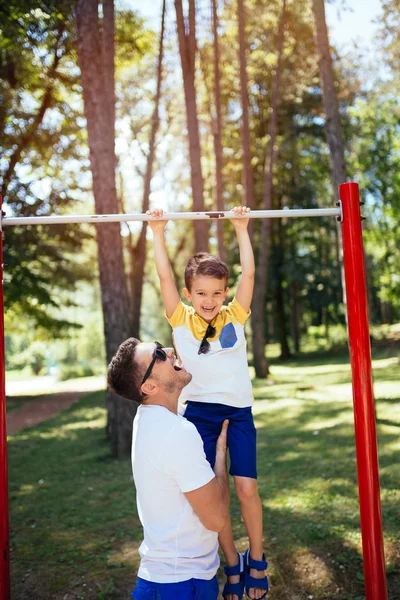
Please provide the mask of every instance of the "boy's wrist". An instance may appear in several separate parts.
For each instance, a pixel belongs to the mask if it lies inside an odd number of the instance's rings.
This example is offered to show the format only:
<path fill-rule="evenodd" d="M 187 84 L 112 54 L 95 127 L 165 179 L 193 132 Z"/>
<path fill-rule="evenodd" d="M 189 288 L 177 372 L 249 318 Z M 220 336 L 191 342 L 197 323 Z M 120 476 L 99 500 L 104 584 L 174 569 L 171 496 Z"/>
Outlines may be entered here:
<path fill-rule="evenodd" d="M 160 227 L 153 230 L 153 236 L 155 237 L 159 237 L 163 239 L 164 239 L 165 232 L 165 228 L 164 227 Z"/>
<path fill-rule="evenodd" d="M 234 229 L 235 227 L 236 234 L 244 233 L 248 233 L 248 222 L 244 224 L 242 223 L 240 223 L 234 224 Z"/>

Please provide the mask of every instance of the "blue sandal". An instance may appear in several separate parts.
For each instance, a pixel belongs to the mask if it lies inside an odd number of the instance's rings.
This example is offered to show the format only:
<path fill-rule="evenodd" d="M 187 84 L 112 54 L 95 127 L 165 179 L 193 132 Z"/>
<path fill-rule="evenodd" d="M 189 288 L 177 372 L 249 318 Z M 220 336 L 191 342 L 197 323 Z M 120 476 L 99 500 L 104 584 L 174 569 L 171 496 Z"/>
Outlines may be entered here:
<path fill-rule="evenodd" d="M 247 596 L 250 598 L 249 594 L 250 588 L 266 589 L 265 593 L 261 596 L 260 600 L 266 597 L 269 588 L 267 575 L 259 579 L 254 577 L 250 575 L 250 569 L 254 569 L 258 571 L 264 571 L 268 568 L 268 563 L 265 558 L 264 553 L 261 561 L 253 560 L 250 555 L 250 550 L 247 550 L 244 556 L 245 564 L 245 587 Z"/>
<path fill-rule="evenodd" d="M 245 572 L 244 557 L 242 554 L 238 553 L 239 560 L 237 565 L 230 567 L 228 566 L 224 566 L 224 571 L 227 577 L 236 575 L 240 575 L 240 580 L 236 583 L 232 583 L 226 582 L 223 589 L 222 595 L 225 600 L 228 594 L 233 594 L 237 595 L 238 599 L 242 600 L 243 595 L 245 586 Z"/>

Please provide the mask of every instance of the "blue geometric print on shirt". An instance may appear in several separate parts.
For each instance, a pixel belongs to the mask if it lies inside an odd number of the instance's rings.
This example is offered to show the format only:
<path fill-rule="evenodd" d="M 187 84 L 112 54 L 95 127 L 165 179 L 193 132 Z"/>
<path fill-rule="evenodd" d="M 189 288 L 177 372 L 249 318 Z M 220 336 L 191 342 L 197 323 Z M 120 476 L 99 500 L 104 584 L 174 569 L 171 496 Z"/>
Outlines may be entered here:
<path fill-rule="evenodd" d="M 238 339 L 236 333 L 235 329 L 232 323 L 229 323 L 223 327 L 219 340 L 222 348 L 230 348 L 234 346 Z"/>

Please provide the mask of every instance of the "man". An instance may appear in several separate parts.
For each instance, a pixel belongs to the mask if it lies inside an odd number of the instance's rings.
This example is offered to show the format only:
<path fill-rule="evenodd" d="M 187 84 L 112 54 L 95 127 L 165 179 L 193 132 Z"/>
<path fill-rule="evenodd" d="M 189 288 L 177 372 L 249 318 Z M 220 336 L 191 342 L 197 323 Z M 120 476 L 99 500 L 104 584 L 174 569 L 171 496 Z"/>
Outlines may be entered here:
<path fill-rule="evenodd" d="M 134 338 L 128 338 L 119 348 L 108 368 L 108 384 L 121 396 L 140 403 L 134 422 L 132 446 L 132 465 L 137 497 L 138 512 L 144 531 L 144 540 L 139 549 L 141 558 L 137 585 L 132 595 L 135 600 L 216 600 L 218 596 L 218 585 L 215 575 L 219 565 L 218 550 L 218 534 L 225 526 L 228 516 L 229 493 L 226 466 L 226 436 L 228 421 L 225 422 L 217 444 L 217 456 L 213 472 L 205 456 L 202 441 L 194 425 L 178 414 L 178 401 L 181 391 L 191 381 L 192 375 L 179 365 L 172 348 L 164 348 L 160 343 L 142 343 Z"/>

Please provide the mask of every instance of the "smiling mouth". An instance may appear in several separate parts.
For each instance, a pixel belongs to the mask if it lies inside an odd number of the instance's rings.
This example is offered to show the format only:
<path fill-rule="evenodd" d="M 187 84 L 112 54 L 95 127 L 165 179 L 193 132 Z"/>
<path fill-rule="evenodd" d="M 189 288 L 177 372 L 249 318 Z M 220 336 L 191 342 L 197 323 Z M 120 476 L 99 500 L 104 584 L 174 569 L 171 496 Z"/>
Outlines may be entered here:
<path fill-rule="evenodd" d="M 176 360 L 173 366 L 174 370 L 178 372 L 185 370 L 183 366 Z"/>
<path fill-rule="evenodd" d="M 216 307 L 209 308 L 205 307 L 202 307 L 203 311 L 208 312 L 212 312 L 214 311 Z"/>

